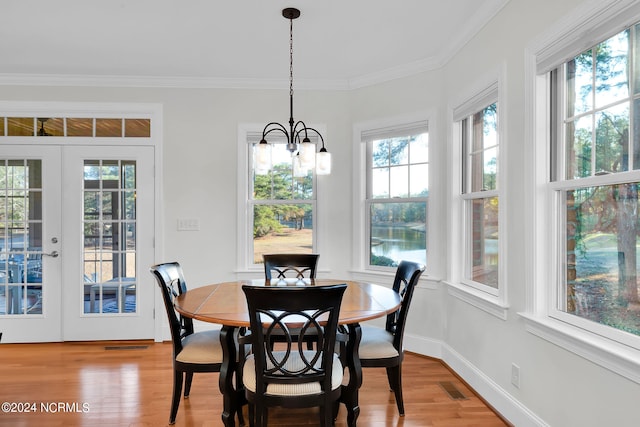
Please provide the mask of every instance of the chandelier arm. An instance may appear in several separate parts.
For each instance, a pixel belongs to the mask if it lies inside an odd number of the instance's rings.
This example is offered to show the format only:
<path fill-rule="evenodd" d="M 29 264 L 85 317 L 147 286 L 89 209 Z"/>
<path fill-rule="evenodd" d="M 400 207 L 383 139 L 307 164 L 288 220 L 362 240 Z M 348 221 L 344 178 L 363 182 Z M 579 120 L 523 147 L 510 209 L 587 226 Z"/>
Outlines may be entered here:
<path fill-rule="evenodd" d="M 284 125 L 281 124 L 277 122 L 271 122 L 266 125 L 263 130 L 262 139 L 264 140 L 268 134 L 269 134 L 275 131 L 280 131 L 287 138 L 287 142 L 289 142 L 290 138 L 290 136 L 289 132 Z M 269 129 L 267 129 L 271 126 L 275 126 L 273 128 Z"/>
<path fill-rule="evenodd" d="M 292 135 L 295 135 L 294 142 L 295 140 L 297 144 L 300 139 L 299 134 L 304 131 L 304 134 L 305 138 L 308 138 L 308 135 L 307 130 L 310 128 L 307 128 L 306 124 L 301 120 L 296 123 L 295 124 L 292 131 Z M 302 128 L 298 130 L 298 126 L 302 126 Z"/>
<path fill-rule="evenodd" d="M 295 135 L 294 139 L 296 142 L 300 140 L 300 136 L 299 138 L 300 133 L 304 131 L 305 135 L 305 138 L 309 139 L 308 138 L 308 132 L 311 131 L 315 133 L 320 139 L 322 144 L 321 148 L 326 150 L 325 148 L 325 144 L 324 139 L 322 135 L 317 129 L 309 127 L 307 127 L 305 123 L 301 120 L 296 123 L 294 129 L 295 130 L 294 134 Z M 298 130 L 296 130 L 300 124 L 302 128 Z"/>
<path fill-rule="evenodd" d="M 324 140 L 322 135 L 317 129 L 305 126 L 305 130 L 312 131 L 316 133 L 320 138 L 322 145 L 322 149 L 326 148 L 325 147 L 325 145 Z"/>

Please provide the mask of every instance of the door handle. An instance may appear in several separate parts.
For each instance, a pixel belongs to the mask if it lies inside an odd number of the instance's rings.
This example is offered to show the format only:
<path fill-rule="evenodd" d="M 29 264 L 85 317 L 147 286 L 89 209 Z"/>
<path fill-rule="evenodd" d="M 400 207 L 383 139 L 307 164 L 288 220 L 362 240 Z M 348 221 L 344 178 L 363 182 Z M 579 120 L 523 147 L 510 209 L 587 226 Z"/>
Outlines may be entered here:
<path fill-rule="evenodd" d="M 50 253 L 42 253 L 43 256 L 49 256 L 53 258 L 57 258 L 59 255 L 58 251 L 55 251 L 55 250 Z"/>

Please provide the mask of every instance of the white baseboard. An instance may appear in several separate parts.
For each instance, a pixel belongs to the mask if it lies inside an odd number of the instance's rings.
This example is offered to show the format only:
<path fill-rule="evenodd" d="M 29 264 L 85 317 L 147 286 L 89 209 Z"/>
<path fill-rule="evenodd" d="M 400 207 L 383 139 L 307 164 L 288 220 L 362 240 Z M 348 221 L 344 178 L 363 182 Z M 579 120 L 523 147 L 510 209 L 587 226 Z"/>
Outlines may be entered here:
<path fill-rule="evenodd" d="M 516 427 L 549 427 L 549 425 L 486 375 L 458 353 L 447 345 L 440 341 L 409 334 L 405 334 L 404 341 L 404 350 L 442 360 L 504 418 Z"/>
<path fill-rule="evenodd" d="M 503 417 L 516 427 L 548 427 L 550 426 L 504 389 L 449 346 L 438 340 L 423 337 L 409 334 L 405 334 L 404 341 L 405 350 L 414 353 L 441 360 L 445 363 Z M 213 325 L 194 322 L 195 331 L 210 329 Z M 162 334 L 165 340 L 170 340 L 170 333 L 167 325 L 163 325 Z"/>

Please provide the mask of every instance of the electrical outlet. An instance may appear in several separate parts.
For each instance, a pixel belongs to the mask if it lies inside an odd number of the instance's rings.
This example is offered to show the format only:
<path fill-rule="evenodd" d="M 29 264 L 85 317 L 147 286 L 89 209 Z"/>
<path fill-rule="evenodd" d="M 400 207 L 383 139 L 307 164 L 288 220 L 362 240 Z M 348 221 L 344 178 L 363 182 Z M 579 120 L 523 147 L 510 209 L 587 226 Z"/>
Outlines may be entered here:
<path fill-rule="evenodd" d="M 517 364 L 512 364 L 511 375 L 511 382 L 516 388 L 520 388 L 520 368 Z"/>

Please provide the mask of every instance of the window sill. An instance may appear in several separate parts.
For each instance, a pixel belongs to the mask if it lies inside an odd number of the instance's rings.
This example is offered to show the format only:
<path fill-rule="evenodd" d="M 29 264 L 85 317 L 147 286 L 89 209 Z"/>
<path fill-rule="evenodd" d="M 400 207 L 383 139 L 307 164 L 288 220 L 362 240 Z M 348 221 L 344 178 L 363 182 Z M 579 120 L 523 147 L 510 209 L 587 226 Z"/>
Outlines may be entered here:
<path fill-rule="evenodd" d="M 252 268 L 250 269 L 236 269 L 234 272 L 237 280 L 263 279 L 265 273 L 263 268 Z"/>
<path fill-rule="evenodd" d="M 386 271 L 380 270 L 352 270 L 351 272 L 352 279 L 358 281 L 370 282 L 380 284 L 388 284 L 392 286 L 395 275 L 395 270 Z M 440 281 L 440 279 L 427 275 L 423 273 L 417 285 L 417 288 L 422 288 L 435 290 L 437 289 L 437 285 Z"/>
<path fill-rule="evenodd" d="M 455 284 L 448 282 L 443 282 L 448 285 L 448 293 L 454 297 L 459 299 L 496 317 L 502 320 L 507 320 L 507 317 L 509 306 L 501 302 L 494 296 L 470 287 L 459 284 Z"/>
<path fill-rule="evenodd" d="M 560 347 L 614 372 L 640 385 L 640 352 L 629 347 L 557 320 L 548 317 L 526 313 L 518 313 L 525 321 L 527 331 Z"/>

